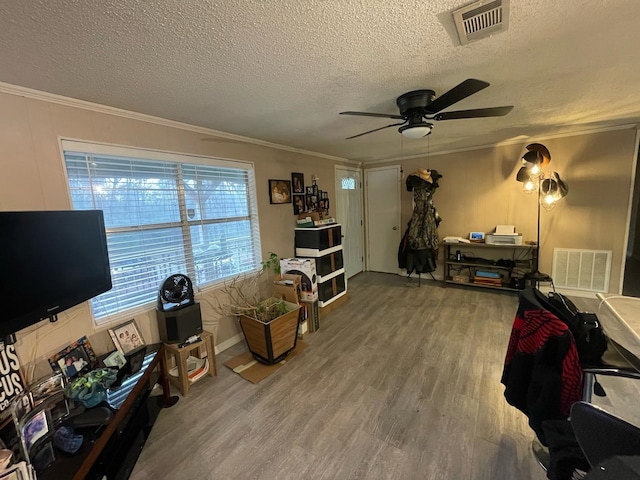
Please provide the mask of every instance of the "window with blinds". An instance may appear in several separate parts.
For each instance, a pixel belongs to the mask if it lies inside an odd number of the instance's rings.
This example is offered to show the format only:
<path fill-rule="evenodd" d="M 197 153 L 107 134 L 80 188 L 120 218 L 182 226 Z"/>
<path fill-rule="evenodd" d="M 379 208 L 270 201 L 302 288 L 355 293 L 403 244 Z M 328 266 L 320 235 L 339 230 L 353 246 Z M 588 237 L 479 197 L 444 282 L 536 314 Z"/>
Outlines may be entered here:
<path fill-rule="evenodd" d="M 103 323 L 132 313 L 136 309 L 146 308 L 157 299 L 157 292 L 163 280 L 174 273 L 185 273 L 198 288 L 260 267 L 260 245 L 253 165 L 245 162 L 234 162 L 75 142 L 63 141 L 64 157 L 73 209 L 101 209 L 104 213 L 113 289 L 90 300 L 96 323 Z"/>

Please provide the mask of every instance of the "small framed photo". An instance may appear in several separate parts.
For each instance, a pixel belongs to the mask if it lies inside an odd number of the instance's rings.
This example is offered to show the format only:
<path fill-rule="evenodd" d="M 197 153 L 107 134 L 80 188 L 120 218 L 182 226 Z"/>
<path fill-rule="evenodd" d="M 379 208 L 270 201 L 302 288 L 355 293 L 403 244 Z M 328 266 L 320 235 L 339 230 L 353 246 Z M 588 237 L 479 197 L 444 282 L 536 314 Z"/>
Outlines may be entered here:
<path fill-rule="evenodd" d="M 269 179 L 269 188 L 270 204 L 283 204 L 292 203 L 291 192 L 291 180 L 275 180 Z"/>
<path fill-rule="evenodd" d="M 112 329 L 108 330 L 111 337 L 116 348 L 123 356 L 146 345 L 134 318 L 128 321 Z"/>
<path fill-rule="evenodd" d="M 306 189 L 306 194 L 309 195 L 313 195 L 313 186 L 307 186 Z"/>
<path fill-rule="evenodd" d="M 42 378 L 32 383 L 29 387 L 29 391 L 32 397 L 32 400 L 35 406 L 47 398 L 63 391 L 66 385 L 66 377 L 62 372 L 58 372 Z"/>
<path fill-rule="evenodd" d="M 50 424 L 47 410 L 35 410 L 25 418 L 21 423 L 20 431 L 26 450 L 29 451 L 34 444 L 49 433 L 50 429 Z"/>
<path fill-rule="evenodd" d="M 119 369 L 126 365 L 127 361 L 123 354 L 119 350 L 114 351 L 105 358 L 104 357 L 103 363 L 108 367 L 116 367 Z"/>
<path fill-rule="evenodd" d="M 311 195 L 306 195 L 306 209 L 309 210 L 313 210 L 314 208 L 313 196 Z"/>
<path fill-rule="evenodd" d="M 297 215 L 304 212 L 306 207 L 305 202 L 305 196 L 304 194 L 298 195 L 293 194 L 293 210 L 295 215 Z"/>
<path fill-rule="evenodd" d="M 74 342 L 48 360 L 54 372 L 62 372 L 68 380 L 74 379 L 95 368 L 98 362 L 92 347 L 86 336 Z"/>
<path fill-rule="evenodd" d="M 292 193 L 295 194 L 300 194 L 305 193 L 304 186 L 304 175 L 301 173 L 293 173 L 291 174 L 292 178 Z"/>
<path fill-rule="evenodd" d="M 22 419 L 32 410 L 33 406 L 32 400 L 29 394 L 24 393 L 14 398 L 11 404 L 11 412 L 15 425 L 19 425 Z"/>
<path fill-rule="evenodd" d="M 53 425 L 56 425 L 62 422 L 65 418 L 69 416 L 71 407 L 70 407 L 69 403 L 74 401 L 65 397 L 64 392 L 60 392 L 46 398 L 41 404 L 49 413 Z"/>
<path fill-rule="evenodd" d="M 321 198 L 324 199 L 328 199 L 328 192 L 324 191 L 323 190 Z"/>
<path fill-rule="evenodd" d="M 318 199 L 319 200 L 323 198 L 323 193 L 325 193 L 321 190 L 318 190 L 316 195 Z"/>

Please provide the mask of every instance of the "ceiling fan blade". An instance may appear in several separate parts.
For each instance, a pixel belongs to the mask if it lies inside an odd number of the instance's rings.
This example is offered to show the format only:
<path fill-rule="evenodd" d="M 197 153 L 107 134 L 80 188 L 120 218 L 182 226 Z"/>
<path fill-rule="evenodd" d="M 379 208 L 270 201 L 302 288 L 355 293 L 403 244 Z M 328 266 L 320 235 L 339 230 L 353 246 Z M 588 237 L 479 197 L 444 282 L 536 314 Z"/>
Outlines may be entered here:
<path fill-rule="evenodd" d="M 349 137 L 345 138 L 347 139 L 351 139 L 355 138 L 384 129 L 395 126 L 399 126 L 404 124 L 407 122 L 400 122 L 402 123 L 397 123 L 378 128 L 368 131 Z"/>
<path fill-rule="evenodd" d="M 455 111 L 438 113 L 433 118 L 433 120 L 441 120 L 462 119 L 469 118 L 492 117 L 503 116 L 509 113 L 514 107 L 512 106 L 504 106 L 498 107 Z"/>
<path fill-rule="evenodd" d="M 406 118 L 404 117 L 399 115 L 387 114 L 377 113 L 363 112 L 347 111 L 345 112 L 340 112 L 340 115 L 346 115 L 365 116 L 376 117 L 396 119 L 400 119 L 404 120 Z"/>
<path fill-rule="evenodd" d="M 475 79 L 467 79 L 435 99 L 435 100 L 425 107 L 425 111 L 431 114 L 436 113 L 458 102 L 467 97 L 476 93 L 489 86 L 490 83 Z"/>

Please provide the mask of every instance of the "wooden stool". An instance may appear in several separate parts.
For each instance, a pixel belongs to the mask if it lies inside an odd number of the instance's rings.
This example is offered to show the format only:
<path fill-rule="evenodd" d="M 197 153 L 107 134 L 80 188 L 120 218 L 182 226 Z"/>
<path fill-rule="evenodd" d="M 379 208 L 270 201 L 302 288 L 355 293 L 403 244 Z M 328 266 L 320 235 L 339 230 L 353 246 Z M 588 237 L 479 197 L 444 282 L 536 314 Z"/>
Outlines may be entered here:
<path fill-rule="evenodd" d="M 168 374 L 169 381 L 178 387 L 183 397 L 187 395 L 190 384 L 187 368 L 187 358 L 191 355 L 202 359 L 207 356 L 209 364 L 208 376 L 217 376 L 217 372 L 214 345 L 214 335 L 210 332 L 204 331 L 199 335 L 202 340 L 179 348 L 178 344 L 165 344 L 165 350 L 168 358 L 168 362 L 172 362 L 177 366 L 178 372 L 178 377 Z"/>

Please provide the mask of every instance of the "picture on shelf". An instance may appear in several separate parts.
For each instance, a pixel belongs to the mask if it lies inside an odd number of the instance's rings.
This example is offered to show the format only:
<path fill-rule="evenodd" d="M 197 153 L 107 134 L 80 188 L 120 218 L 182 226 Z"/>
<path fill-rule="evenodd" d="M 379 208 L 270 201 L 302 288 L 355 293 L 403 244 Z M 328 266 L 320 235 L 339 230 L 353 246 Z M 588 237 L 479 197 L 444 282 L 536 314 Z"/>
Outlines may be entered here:
<path fill-rule="evenodd" d="M 145 343 L 134 319 L 132 319 L 112 329 L 108 330 L 114 344 L 117 350 L 124 355 L 125 355 L 145 345 Z"/>
<path fill-rule="evenodd" d="M 65 380 L 65 376 L 61 371 L 42 378 L 34 382 L 29 386 L 29 390 L 32 396 L 33 403 L 38 404 L 46 398 L 63 390 L 66 384 Z"/>
<path fill-rule="evenodd" d="M 269 179 L 269 188 L 270 204 L 283 204 L 292 203 L 291 192 L 291 180 L 275 180 Z"/>
<path fill-rule="evenodd" d="M 313 190 L 314 192 L 313 188 L 315 187 L 311 186 L 307 186 L 306 189 L 306 194 L 309 195 L 313 195 Z"/>
<path fill-rule="evenodd" d="M 29 450 L 38 440 L 46 435 L 49 431 L 49 425 L 47 419 L 47 410 L 42 410 L 36 412 L 32 415 L 22 422 L 21 432 L 26 449 Z"/>
<path fill-rule="evenodd" d="M 322 193 L 322 199 L 328 199 L 328 192 L 324 191 Z"/>
<path fill-rule="evenodd" d="M 50 358 L 49 362 L 54 372 L 62 372 L 68 380 L 73 379 L 89 371 L 97 366 L 97 358 L 86 336 L 74 342 L 61 351 L 56 355 Z"/>
<path fill-rule="evenodd" d="M 305 192 L 304 187 L 304 175 L 301 173 L 292 173 L 292 193 L 296 194 L 300 194 Z"/>

